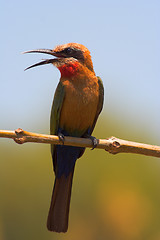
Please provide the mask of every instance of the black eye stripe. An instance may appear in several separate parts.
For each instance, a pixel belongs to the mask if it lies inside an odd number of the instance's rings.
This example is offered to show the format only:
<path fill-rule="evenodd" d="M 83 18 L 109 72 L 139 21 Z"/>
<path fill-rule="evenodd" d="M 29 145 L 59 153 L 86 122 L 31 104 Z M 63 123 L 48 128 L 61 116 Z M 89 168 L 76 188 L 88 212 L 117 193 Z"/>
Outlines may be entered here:
<path fill-rule="evenodd" d="M 73 52 L 74 51 L 70 48 L 66 48 L 65 51 L 65 52 L 69 54 Z"/>
<path fill-rule="evenodd" d="M 71 57 L 84 61 L 84 59 L 83 52 L 79 49 L 74 48 L 70 47 L 68 47 L 64 49 L 60 52 L 65 56 L 63 57 Z"/>
<path fill-rule="evenodd" d="M 64 48 L 66 49 L 62 50 L 62 53 L 69 55 L 74 53 L 74 50 L 72 48 L 68 47 L 69 48 Z"/>

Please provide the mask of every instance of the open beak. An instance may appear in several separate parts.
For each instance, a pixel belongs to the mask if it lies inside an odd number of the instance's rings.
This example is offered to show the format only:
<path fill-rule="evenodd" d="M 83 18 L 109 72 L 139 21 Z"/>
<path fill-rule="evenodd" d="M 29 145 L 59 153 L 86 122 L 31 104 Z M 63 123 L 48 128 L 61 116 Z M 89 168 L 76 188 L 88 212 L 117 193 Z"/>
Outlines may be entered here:
<path fill-rule="evenodd" d="M 28 53 L 42 53 L 51 55 L 57 57 L 61 57 L 59 54 L 50 49 L 38 49 L 36 50 L 31 50 L 23 52 L 23 54 Z M 53 59 L 47 59 L 45 60 L 30 66 L 25 69 L 26 70 L 27 70 L 34 67 L 46 64 L 50 64 L 50 63 L 54 64 L 55 62 L 55 64 L 59 62 L 60 60 L 60 58 L 55 58 Z"/>

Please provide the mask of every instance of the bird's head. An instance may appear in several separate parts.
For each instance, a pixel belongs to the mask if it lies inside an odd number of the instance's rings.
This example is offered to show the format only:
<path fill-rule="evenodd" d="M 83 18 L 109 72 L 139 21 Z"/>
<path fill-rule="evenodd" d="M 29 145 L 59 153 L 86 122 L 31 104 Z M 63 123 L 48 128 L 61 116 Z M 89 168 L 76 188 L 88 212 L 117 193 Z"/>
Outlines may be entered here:
<path fill-rule="evenodd" d="M 51 55 L 57 58 L 47 59 L 45 60 L 35 64 L 25 69 L 25 70 L 38 66 L 51 63 L 55 66 L 60 70 L 62 76 L 67 76 L 74 75 L 78 70 L 80 66 L 82 66 L 87 67 L 90 71 L 94 72 L 90 53 L 89 51 L 84 45 L 76 43 L 70 43 L 62 45 L 56 46 L 53 50 L 49 49 L 42 49 L 32 50 L 24 52 L 25 53 L 42 53 Z"/>

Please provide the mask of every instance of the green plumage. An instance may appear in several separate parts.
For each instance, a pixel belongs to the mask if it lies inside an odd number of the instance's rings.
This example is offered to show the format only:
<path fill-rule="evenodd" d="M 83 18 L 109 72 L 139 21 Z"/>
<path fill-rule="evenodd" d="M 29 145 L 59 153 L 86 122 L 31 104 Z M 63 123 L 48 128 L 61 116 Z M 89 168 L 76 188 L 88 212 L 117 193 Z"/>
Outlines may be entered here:
<path fill-rule="evenodd" d="M 62 82 L 59 82 L 57 87 L 55 93 L 54 97 L 51 111 L 50 124 L 50 134 L 53 135 L 57 135 L 58 131 L 59 122 L 61 110 L 63 104 L 65 93 L 65 89 Z M 54 149 L 54 145 L 51 145 L 51 152 L 53 156 Z"/>

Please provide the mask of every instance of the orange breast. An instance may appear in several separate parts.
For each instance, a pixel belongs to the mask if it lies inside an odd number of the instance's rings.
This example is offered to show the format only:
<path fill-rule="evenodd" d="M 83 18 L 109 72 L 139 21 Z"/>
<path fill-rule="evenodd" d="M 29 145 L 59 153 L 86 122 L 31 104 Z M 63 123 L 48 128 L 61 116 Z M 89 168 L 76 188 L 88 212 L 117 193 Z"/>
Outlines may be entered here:
<path fill-rule="evenodd" d="M 99 97 L 99 88 L 97 79 L 95 75 L 89 78 L 83 78 L 76 79 L 76 81 L 72 79 L 68 80 L 62 80 L 65 87 L 65 97 L 60 116 L 60 127 L 66 130 L 66 131 L 74 136 L 82 136 L 89 127 L 91 127 L 95 118 L 98 103 Z"/>

